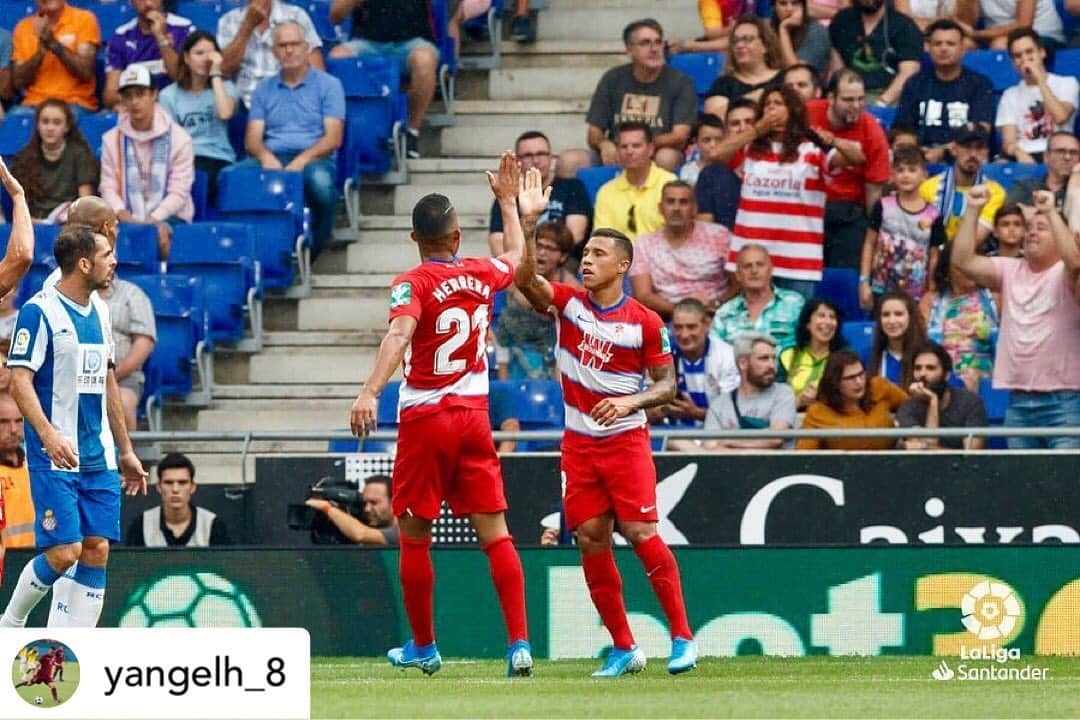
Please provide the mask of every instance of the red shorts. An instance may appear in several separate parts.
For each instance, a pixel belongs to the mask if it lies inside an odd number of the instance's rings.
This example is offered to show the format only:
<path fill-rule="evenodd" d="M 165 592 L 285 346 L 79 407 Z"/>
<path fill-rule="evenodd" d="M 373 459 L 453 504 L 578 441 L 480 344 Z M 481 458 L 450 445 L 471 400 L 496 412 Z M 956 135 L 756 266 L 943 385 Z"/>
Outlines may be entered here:
<path fill-rule="evenodd" d="M 561 467 L 565 477 L 564 510 L 569 528 L 574 529 L 585 521 L 612 511 L 617 519 L 623 521 L 656 522 L 658 518 L 656 503 L 657 476 L 647 428 L 639 428 L 608 438 L 593 438 L 573 432 L 565 433 L 562 448 Z"/>
<path fill-rule="evenodd" d="M 432 520 L 439 519 L 442 501 L 446 499 L 455 515 L 502 512 L 507 509 L 499 461 L 495 449 L 487 410 L 453 406 L 406 420 L 399 424 L 397 450 L 393 473 L 393 491 L 392 506 L 395 516 L 410 515 Z"/>

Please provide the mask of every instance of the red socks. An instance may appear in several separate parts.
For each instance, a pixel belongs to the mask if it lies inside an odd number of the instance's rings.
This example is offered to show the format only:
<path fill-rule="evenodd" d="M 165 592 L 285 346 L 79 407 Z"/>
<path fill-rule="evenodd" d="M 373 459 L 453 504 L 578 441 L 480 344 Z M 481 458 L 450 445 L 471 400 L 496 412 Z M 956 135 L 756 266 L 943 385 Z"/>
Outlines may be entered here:
<path fill-rule="evenodd" d="M 692 639 L 683 597 L 679 568 L 671 550 L 657 534 L 634 548 L 643 566 L 667 618 L 672 637 Z"/>
<path fill-rule="evenodd" d="M 520 558 L 513 544 L 512 536 L 504 536 L 489 543 L 482 548 L 488 558 L 491 573 L 502 610 L 508 634 L 508 644 L 528 639 L 525 598 L 525 580 Z"/>
<path fill-rule="evenodd" d="M 434 571 L 430 553 L 431 539 L 419 540 L 411 539 L 401 535 L 400 541 L 399 569 L 405 608 L 413 635 L 413 641 L 418 648 L 434 643 L 433 607 Z"/>
<path fill-rule="evenodd" d="M 629 626 L 622 594 L 622 582 L 612 551 L 609 549 L 604 552 L 588 555 L 582 555 L 582 565 L 592 600 L 612 638 L 614 646 L 619 649 L 628 650 L 634 645 L 634 639 Z"/>

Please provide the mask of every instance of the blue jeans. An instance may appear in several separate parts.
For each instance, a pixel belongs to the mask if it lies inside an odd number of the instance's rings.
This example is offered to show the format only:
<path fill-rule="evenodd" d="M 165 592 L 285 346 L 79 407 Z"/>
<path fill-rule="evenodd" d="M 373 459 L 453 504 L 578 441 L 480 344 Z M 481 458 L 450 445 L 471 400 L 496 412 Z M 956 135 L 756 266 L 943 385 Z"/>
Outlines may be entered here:
<path fill-rule="evenodd" d="M 1005 425 L 1011 427 L 1080 427 L 1080 391 L 1026 392 L 1013 390 L 1011 394 L 1005 417 Z M 1080 437 L 1008 437 L 1008 449 L 1080 449 Z"/>
<path fill-rule="evenodd" d="M 318 255 L 332 237 L 334 220 L 338 199 L 336 154 L 325 158 L 309 162 L 303 170 L 305 205 L 311 209 L 312 225 L 312 260 Z M 275 155 L 284 168 L 299 153 L 281 153 Z M 257 159 L 250 157 L 238 164 L 257 167 L 261 166 Z"/>
<path fill-rule="evenodd" d="M 347 41 L 342 44 L 356 55 L 376 55 L 395 58 L 399 64 L 401 76 L 406 78 L 410 73 L 408 59 L 414 50 L 423 47 L 429 48 L 439 57 L 439 49 L 425 38 L 416 37 L 403 42 L 379 42 L 361 38 L 355 38 Z"/>
<path fill-rule="evenodd" d="M 804 299 L 808 300 L 813 297 L 816 289 L 817 281 L 800 280 L 778 277 L 774 277 L 773 280 L 774 285 L 781 288 L 799 293 Z"/>

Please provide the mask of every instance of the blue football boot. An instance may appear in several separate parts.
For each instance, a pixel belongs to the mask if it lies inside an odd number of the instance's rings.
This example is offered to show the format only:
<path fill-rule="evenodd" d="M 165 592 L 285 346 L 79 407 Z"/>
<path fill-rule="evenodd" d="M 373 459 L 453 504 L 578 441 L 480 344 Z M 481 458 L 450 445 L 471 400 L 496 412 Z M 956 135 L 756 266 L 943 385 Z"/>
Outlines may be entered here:
<path fill-rule="evenodd" d="M 695 669 L 698 655 L 696 643 L 694 640 L 677 637 L 672 640 L 672 650 L 667 668 L 669 673 L 675 675 Z"/>
<path fill-rule="evenodd" d="M 387 658 L 394 667 L 403 669 L 417 667 L 425 674 L 430 676 L 441 668 L 442 660 L 435 643 L 422 647 L 417 647 L 411 639 L 403 647 L 390 649 L 387 653 Z"/>
<path fill-rule="evenodd" d="M 507 653 L 508 664 L 507 677 L 531 677 L 533 670 L 533 661 L 530 644 L 524 640 L 518 640 L 511 645 Z"/>
<path fill-rule="evenodd" d="M 609 677 L 613 678 L 642 671 L 646 665 L 646 656 L 639 646 L 635 645 L 627 651 L 613 647 L 600 670 L 593 673 L 592 677 L 604 678 Z"/>

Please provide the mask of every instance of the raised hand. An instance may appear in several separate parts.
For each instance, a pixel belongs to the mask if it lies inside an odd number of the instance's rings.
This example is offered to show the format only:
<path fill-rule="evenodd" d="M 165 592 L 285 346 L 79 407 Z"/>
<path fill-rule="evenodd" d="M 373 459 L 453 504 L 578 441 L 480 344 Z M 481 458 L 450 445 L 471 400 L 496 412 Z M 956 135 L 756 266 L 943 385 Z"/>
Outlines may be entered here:
<path fill-rule="evenodd" d="M 1043 190 L 1037 190 L 1032 193 L 1033 202 L 1037 212 L 1044 214 L 1048 214 L 1056 210 L 1056 205 L 1054 195 L 1051 191 Z"/>
<path fill-rule="evenodd" d="M 519 190 L 517 195 L 519 211 L 523 217 L 539 217 L 547 208 L 553 187 L 544 188 L 542 175 L 538 168 L 530 168 L 521 179 Z"/>
<path fill-rule="evenodd" d="M 14 198 L 24 195 L 24 190 L 21 184 L 10 171 L 3 159 L 0 156 L 0 181 L 11 197 Z"/>
<path fill-rule="evenodd" d="M 989 185 L 981 184 L 970 187 L 966 194 L 967 203 L 971 207 L 977 210 L 981 210 L 990 200 L 990 194 Z"/>
<path fill-rule="evenodd" d="M 498 200 L 513 200 L 518 196 L 521 179 L 521 172 L 516 158 L 512 152 L 508 150 L 502 154 L 497 172 L 485 171 L 490 187 Z"/>

